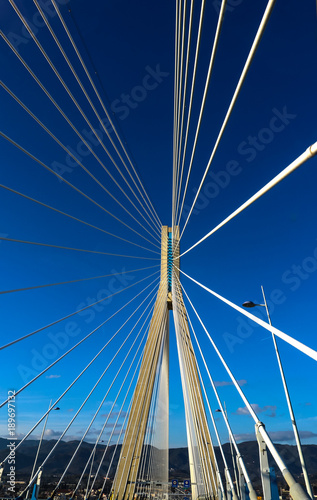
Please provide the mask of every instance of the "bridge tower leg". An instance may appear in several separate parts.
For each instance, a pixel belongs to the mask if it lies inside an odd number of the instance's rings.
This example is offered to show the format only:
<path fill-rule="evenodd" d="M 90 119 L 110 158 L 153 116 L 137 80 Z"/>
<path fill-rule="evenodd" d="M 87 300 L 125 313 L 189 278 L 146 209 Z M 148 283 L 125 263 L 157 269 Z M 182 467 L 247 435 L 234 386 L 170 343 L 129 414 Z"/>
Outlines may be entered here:
<path fill-rule="evenodd" d="M 179 246 L 178 242 L 179 234 L 178 228 L 174 228 L 174 246 L 175 250 L 174 257 L 174 281 L 172 293 L 173 305 L 173 311 L 175 319 L 175 326 L 182 341 L 178 343 L 179 359 L 183 359 L 183 366 L 182 383 L 185 406 L 190 466 L 190 471 L 192 487 L 192 500 L 201 495 L 201 489 L 205 490 L 204 498 L 218 497 L 218 484 L 216 463 L 204 405 L 201 387 L 196 363 L 196 359 L 191 339 L 185 305 L 184 304 L 182 291 L 179 282 Z M 198 449 L 201 473 L 200 477 L 197 476 L 197 472 L 191 463 L 195 454 L 194 448 Z M 199 488 L 199 483 L 204 483 L 204 488 Z M 182 353 L 180 343 L 185 347 Z"/>
<path fill-rule="evenodd" d="M 120 456 L 113 489 L 113 496 L 114 500 L 124 500 L 133 499 L 139 469 L 142 450 L 144 442 L 156 373 L 161 350 L 164 345 L 164 350 L 168 349 L 168 310 L 170 307 L 170 298 L 168 290 L 168 246 L 169 228 L 163 225 L 161 240 L 161 279 L 148 334 L 140 370 L 131 408 Z"/>

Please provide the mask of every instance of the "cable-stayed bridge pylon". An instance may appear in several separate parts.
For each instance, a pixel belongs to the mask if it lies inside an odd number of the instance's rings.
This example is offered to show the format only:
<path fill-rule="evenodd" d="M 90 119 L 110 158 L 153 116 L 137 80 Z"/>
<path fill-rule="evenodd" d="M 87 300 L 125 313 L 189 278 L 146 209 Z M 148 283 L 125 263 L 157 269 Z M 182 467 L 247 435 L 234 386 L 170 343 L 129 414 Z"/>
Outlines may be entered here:
<path fill-rule="evenodd" d="M 169 324 L 173 319 L 184 406 L 192 500 L 256 500 L 255 478 L 249 474 L 233 428 L 213 378 L 209 354 L 202 346 L 194 327 L 201 327 L 229 377 L 224 384 L 233 386 L 245 405 L 241 410 L 255 426 L 253 437 L 259 448 L 263 500 L 278 500 L 274 474 L 268 459 L 270 452 L 294 500 L 307 500 L 312 490 L 280 358 L 278 357 L 307 493 L 296 481 L 257 414 L 263 408 L 250 403 L 217 344 L 219 339 L 201 319 L 186 286 L 187 279 L 208 293 L 209 301 L 219 301 L 268 331 L 278 352 L 275 336 L 316 362 L 317 351 L 306 344 L 303 327 L 297 339 L 261 319 L 209 288 L 217 262 L 214 258 L 203 284 L 180 265 L 180 258 L 208 244 L 215 233 L 237 222 L 243 213 L 306 163 L 316 162 L 317 142 L 307 148 L 306 140 L 289 155 L 282 146 L 283 169 L 271 155 L 272 177 L 260 190 L 256 181 L 244 200 L 231 198 L 233 213 L 223 215 L 222 221 L 207 217 L 207 227 L 202 223 L 195 242 L 186 239 L 200 198 L 215 202 L 215 191 L 234 183 L 241 166 L 223 156 L 227 171 L 211 171 L 230 119 L 242 98 L 242 90 L 276 1 L 268 1 L 250 49 L 230 101 L 219 99 L 216 115 L 211 114 L 207 96 L 222 35 L 222 25 L 229 1 L 219 1 L 219 12 L 210 12 L 204 2 L 176 0 L 174 100 L 173 168 L 164 172 L 149 155 L 143 165 L 151 165 L 151 181 L 173 177 L 171 226 L 163 226 L 128 150 L 115 112 L 109 107 L 88 61 L 89 54 L 79 42 L 82 34 L 73 24 L 76 1 L 70 10 L 62 0 L 38 1 L 4 0 L 5 13 L 0 22 L 0 43 L 5 62 L 0 91 L 4 111 L 0 137 L 3 154 L 3 168 L 0 187 L 3 213 L 9 212 L 0 233 L 1 259 L 7 263 L 0 302 L 8 317 L 2 316 L 4 335 L 1 344 L 3 370 L 13 376 L 9 392 L 2 395 L 0 410 L 13 409 L 12 386 L 21 409 L 21 432 L 15 449 L 21 452 L 28 436 L 40 437 L 30 478 L 19 493 L 37 499 L 48 461 L 53 459 L 64 437 L 77 443 L 52 492 L 53 498 L 73 466 L 86 440 L 94 443 L 71 498 L 103 497 L 105 483 L 111 479 L 111 495 L 114 500 L 165 499 L 171 494 L 168 459 L 169 449 L 169 362 Z M 122 102 L 141 109 L 146 97 L 157 95 L 163 90 L 169 58 L 154 70 L 148 65 L 141 85 L 133 86 L 129 95 L 122 94 Z M 276 136 L 282 137 L 289 114 L 285 106 L 282 114 L 276 107 L 269 127 L 260 129 L 256 162 Z M 230 442 L 233 464 L 226 457 L 209 398 L 212 387 Z M 285 274 L 305 286 L 316 270 L 316 250 L 313 258 L 302 255 L 307 274 Z M 55 430 L 45 428 L 59 403 L 70 411 Z M 40 449 L 49 429 L 57 439 L 44 458 Z M 1 451 L 0 478 L 6 476 L 12 456 Z M 205 50 L 199 50 L 202 41 L 211 52 L 207 76 Z M 165 119 L 170 111 L 171 85 L 165 97 Z M 169 151 L 170 129 L 166 143 L 156 136 L 162 151 Z M 239 295 L 238 279 L 234 272 L 230 286 Z M 255 372 L 243 370 L 239 375 L 254 381 Z M 208 250 L 201 254 L 205 271 L 209 262 Z M 170 199 L 158 186 L 159 202 Z M 263 175 L 266 165 L 260 162 L 254 172 Z M 222 54 L 221 69 L 231 70 Z M 54 401 L 47 410 L 44 394 Z M 275 403 L 271 399 L 258 401 L 263 406 Z M 221 277 L 222 283 L 232 278 L 224 271 Z M 209 139 L 200 141 L 206 125 Z M 217 117 L 225 116 L 218 133 Z M 130 259 L 144 262 L 129 268 Z M 17 366 L 10 366 L 10 348 Z M 143 149 L 146 141 L 140 134 L 139 146 Z M 209 159 L 201 173 L 201 158 Z M 37 398 L 37 404 L 29 405 L 30 396 Z M 23 38 L 11 30 L 22 29 Z M 282 259 L 277 272 L 285 271 Z M 114 300 L 111 311 L 104 306 Z M 295 145 L 305 135 L 297 134 Z M 209 148 L 215 130 L 214 147 Z M 209 36 L 215 27 L 214 42 Z M 220 448 L 216 457 L 214 442 Z M 203 384 L 207 373 L 208 389 Z M 242 38 L 238 29 L 233 36 Z M 105 7 L 113 3 L 98 2 Z M 44 422 L 42 433 L 36 434 Z M 204 220 L 203 213 L 196 220 Z"/>
<path fill-rule="evenodd" d="M 188 322 L 181 289 L 175 284 L 175 280 L 180 278 L 177 270 L 179 263 L 178 253 L 179 249 L 178 241 L 179 233 L 178 226 L 173 229 L 163 225 L 161 244 L 161 279 L 143 357 L 140 371 L 134 395 L 113 487 L 113 498 L 126 500 L 134 497 L 140 470 L 141 458 L 149 416 L 150 407 L 153 395 L 153 391 L 159 360 L 164 368 L 168 371 L 168 348 L 169 312 L 172 308 L 174 316 L 185 408 L 191 482 L 193 499 L 200 497 L 211 498 L 217 496 L 217 488 L 219 484 L 219 470 L 216 463 L 204 405 L 201 387 L 196 364 L 196 360 L 189 331 Z M 168 405 L 165 405 L 165 411 L 168 412 Z M 168 468 L 167 460 L 164 467 Z M 163 349 L 163 356 L 159 355 Z"/>

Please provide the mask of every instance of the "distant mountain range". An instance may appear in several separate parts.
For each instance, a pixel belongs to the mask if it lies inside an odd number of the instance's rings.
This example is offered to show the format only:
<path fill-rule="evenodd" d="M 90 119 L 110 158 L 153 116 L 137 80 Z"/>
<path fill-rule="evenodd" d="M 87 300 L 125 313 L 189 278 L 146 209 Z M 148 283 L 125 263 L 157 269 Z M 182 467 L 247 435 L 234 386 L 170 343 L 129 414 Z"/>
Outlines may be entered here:
<path fill-rule="evenodd" d="M 79 442 L 75 441 L 66 442 L 61 441 L 52 456 L 45 465 L 42 479 L 62 474 L 73 454 Z M 30 476 L 39 441 L 34 440 L 26 440 L 16 452 L 16 468 L 17 478 Z M 171 448 L 169 452 L 169 459 L 170 479 L 176 478 L 181 480 L 189 477 L 188 452 L 187 448 Z M 254 484 L 259 484 L 259 458 L 257 441 L 239 443 L 239 448 L 251 479 Z M 276 447 L 290 471 L 297 478 L 301 477 L 301 469 L 298 458 L 296 446 L 276 444 Z M 88 459 L 93 446 L 91 443 L 83 442 L 68 471 L 67 476 L 78 476 L 82 471 Z M 317 445 L 302 445 L 308 471 L 313 483 L 317 484 Z M 57 440 L 43 440 L 37 465 L 40 465 L 54 445 Z M 106 474 L 115 446 L 110 446 L 107 451 L 101 471 L 102 476 Z M 0 462 L 6 457 L 8 452 L 8 440 L 0 438 Z M 232 461 L 229 442 L 223 446 L 228 465 L 232 470 Z M 117 448 L 109 476 L 113 477 L 120 453 L 121 446 Z M 98 445 L 95 458 L 97 462 L 101 459 L 105 446 Z M 221 456 L 218 447 L 214 447 L 220 470 L 223 469 Z M 282 476 L 275 466 L 277 477 Z"/>

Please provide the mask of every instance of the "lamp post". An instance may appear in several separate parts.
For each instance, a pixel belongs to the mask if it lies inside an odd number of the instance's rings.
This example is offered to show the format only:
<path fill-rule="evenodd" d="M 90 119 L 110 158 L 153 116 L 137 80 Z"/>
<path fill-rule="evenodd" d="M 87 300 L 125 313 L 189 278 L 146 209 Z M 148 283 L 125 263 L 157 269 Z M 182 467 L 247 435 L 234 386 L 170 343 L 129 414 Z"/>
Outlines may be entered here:
<path fill-rule="evenodd" d="M 43 427 L 37 451 L 34 462 L 33 467 L 31 474 L 31 478 L 32 480 L 33 476 L 35 469 L 41 446 L 45 431 L 49 414 L 51 412 L 47 413 Z M 49 409 L 50 411 L 55 410 L 60 410 L 60 408 L 59 407 L 51 408 L 51 406 L 52 400 L 51 400 L 49 405 Z M 26 499 L 28 499 L 29 493 L 30 490 L 28 489 L 26 493 Z"/>
<path fill-rule="evenodd" d="M 285 394 L 289 411 L 290 417 L 292 423 L 294 434 L 299 456 L 304 478 L 307 492 L 311 499 L 313 499 L 313 495 L 307 471 L 298 430 L 293 409 L 290 397 L 280 356 L 275 336 L 272 330 L 271 333 L 279 367 L 280 371 Z M 264 301 L 264 304 L 257 304 L 251 301 L 244 302 L 242 307 L 250 308 L 258 306 L 265 307 L 268 319 L 270 326 L 272 326 L 271 318 L 270 315 L 263 286 L 261 286 L 262 293 Z"/>

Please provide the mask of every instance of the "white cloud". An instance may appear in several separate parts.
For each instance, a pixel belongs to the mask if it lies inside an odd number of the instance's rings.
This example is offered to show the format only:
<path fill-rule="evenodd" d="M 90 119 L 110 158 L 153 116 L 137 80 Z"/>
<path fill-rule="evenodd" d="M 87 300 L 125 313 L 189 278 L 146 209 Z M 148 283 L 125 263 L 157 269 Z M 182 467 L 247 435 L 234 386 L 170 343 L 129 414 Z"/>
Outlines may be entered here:
<path fill-rule="evenodd" d="M 276 442 L 289 442 L 295 441 L 294 434 L 292 430 L 286 431 L 278 431 L 268 432 L 271 439 Z M 256 440 L 255 433 L 243 433 L 239 434 L 235 434 L 236 441 L 252 441 Z M 301 431 L 299 432 L 301 440 L 312 438 L 317 436 L 317 434 L 310 431 Z"/>
<path fill-rule="evenodd" d="M 44 435 L 47 438 L 51 439 L 56 437 L 60 437 L 61 433 L 62 432 L 57 432 L 52 429 L 46 429 Z"/>
<path fill-rule="evenodd" d="M 216 387 L 228 386 L 232 386 L 233 384 L 233 382 L 231 381 L 216 381 L 214 382 Z M 244 379 L 240 379 L 242 380 L 238 380 L 237 382 L 239 386 L 243 386 L 247 384 L 247 381 Z"/>
<path fill-rule="evenodd" d="M 109 413 L 102 414 L 100 415 L 102 418 L 106 418 L 110 416 L 111 418 L 115 418 L 118 417 L 119 413 L 118 411 L 114 411 L 116 412 L 111 412 L 111 414 Z M 120 415 L 120 418 L 126 417 L 127 413 L 126 411 L 122 411 Z"/>
<path fill-rule="evenodd" d="M 281 431 L 269 432 L 269 434 L 272 440 L 277 441 L 291 441 L 295 440 L 294 434 L 292 430 L 288 431 Z M 310 431 L 299 431 L 300 438 L 303 439 L 308 439 L 317 436 L 317 434 Z"/>
<path fill-rule="evenodd" d="M 267 415 L 265 416 L 271 417 L 275 417 L 276 415 L 276 411 L 277 407 L 274 405 L 267 405 L 261 408 L 258 404 L 251 404 L 251 406 L 255 412 L 257 414 L 265 412 L 270 412 L 265 414 Z M 235 413 L 237 415 L 250 415 L 249 411 L 246 406 L 244 407 L 239 407 Z"/>

